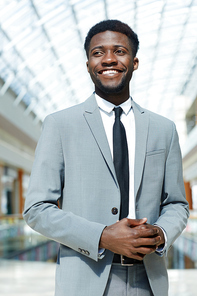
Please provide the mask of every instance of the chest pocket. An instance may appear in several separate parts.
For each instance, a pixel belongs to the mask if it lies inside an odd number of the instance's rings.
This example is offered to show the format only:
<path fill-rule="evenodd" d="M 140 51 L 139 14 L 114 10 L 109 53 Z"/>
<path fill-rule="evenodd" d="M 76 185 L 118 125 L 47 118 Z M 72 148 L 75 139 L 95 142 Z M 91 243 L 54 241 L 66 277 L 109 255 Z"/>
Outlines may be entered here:
<path fill-rule="evenodd" d="M 148 178 L 149 182 L 154 180 L 155 179 L 156 179 L 158 183 L 159 179 L 161 182 L 161 177 L 163 180 L 163 176 L 165 167 L 165 149 L 161 149 L 159 150 L 158 150 L 147 152 L 146 156 L 144 172 L 144 177 Z"/>

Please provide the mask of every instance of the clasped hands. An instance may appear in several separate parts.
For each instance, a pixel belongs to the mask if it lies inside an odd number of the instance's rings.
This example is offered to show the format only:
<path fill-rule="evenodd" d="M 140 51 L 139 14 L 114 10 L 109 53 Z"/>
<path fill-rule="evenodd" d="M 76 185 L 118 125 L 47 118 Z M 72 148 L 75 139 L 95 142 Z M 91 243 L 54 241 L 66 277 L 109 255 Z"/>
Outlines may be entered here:
<path fill-rule="evenodd" d="M 116 222 L 116 223 L 106 227 L 103 231 L 102 235 L 101 235 L 99 247 L 102 248 L 107 249 L 115 253 L 139 260 L 143 260 L 144 256 L 152 253 L 156 250 L 158 246 L 164 244 L 165 242 L 163 231 L 158 226 L 147 224 L 147 218 L 139 219 L 133 219 L 125 218 Z"/>

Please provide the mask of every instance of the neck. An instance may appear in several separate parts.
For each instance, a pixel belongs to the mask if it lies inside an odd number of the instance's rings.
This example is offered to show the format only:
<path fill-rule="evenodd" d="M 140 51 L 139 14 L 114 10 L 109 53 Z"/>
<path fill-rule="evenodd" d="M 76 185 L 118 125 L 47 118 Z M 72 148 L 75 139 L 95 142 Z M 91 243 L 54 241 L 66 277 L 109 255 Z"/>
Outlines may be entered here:
<path fill-rule="evenodd" d="M 129 91 L 125 92 L 123 95 L 123 93 L 119 94 L 121 93 L 115 93 L 111 94 L 107 93 L 103 93 L 103 92 L 97 89 L 95 89 L 96 94 L 107 101 L 117 106 L 123 103 L 128 100 L 128 99 L 130 95 Z"/>

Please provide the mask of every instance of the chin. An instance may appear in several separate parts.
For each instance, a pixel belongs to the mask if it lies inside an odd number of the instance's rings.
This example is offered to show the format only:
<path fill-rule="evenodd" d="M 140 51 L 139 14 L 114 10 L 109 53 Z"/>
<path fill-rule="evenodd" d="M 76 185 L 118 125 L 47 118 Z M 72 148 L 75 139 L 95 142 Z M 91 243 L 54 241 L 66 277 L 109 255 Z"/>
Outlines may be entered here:
<path fill-rule="evenodd" d="M 99 85 L 97 86 L 103 93 L 110 94 L 118 93 L 122 91 L 123 91 L 123 90 L 125 87 L 125 82 L 123 81 L 118 85 L 113 86 L 111 85 L 112 86 L 106 85 L 101 84 L 103 83 L 99 83 Z"/>

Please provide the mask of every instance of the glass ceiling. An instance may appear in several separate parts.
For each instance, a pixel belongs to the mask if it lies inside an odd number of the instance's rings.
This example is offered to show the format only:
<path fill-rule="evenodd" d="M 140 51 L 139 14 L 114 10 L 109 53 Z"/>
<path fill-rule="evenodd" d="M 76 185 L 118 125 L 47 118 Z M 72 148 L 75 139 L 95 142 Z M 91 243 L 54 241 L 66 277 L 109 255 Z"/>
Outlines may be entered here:
<path fill-rule="evenodd" d="M 131 96 L 144 107 L 173 119 L 174 115 L 174 98 L 181 95 L 187 96 L 190 104 L 197 94 L 197 0 L 118 0 L 114 1 L 110 0 L 0 0 L 0 78 L 5 82 L 0 91 L 0 95 L 4 95 L 9 86 L 17 95 L 14 105 L 24 102 L 26 107 L 25 114 L 28 115 L 32 110 L 36 115 L 35 122 L 42 120 L 48 114 L 81 102 L 93 92 L 93 86 L 86 69 L 86 57 L 83 48 L 84 39 L 89 28 L 96 23 L 104 19 L 118 19 L 129 24 L 137 32 L 140 42 L 140 49 L 138 55 L 140 62 L 140 68 L 135 72 L 131 87 Z"/>

